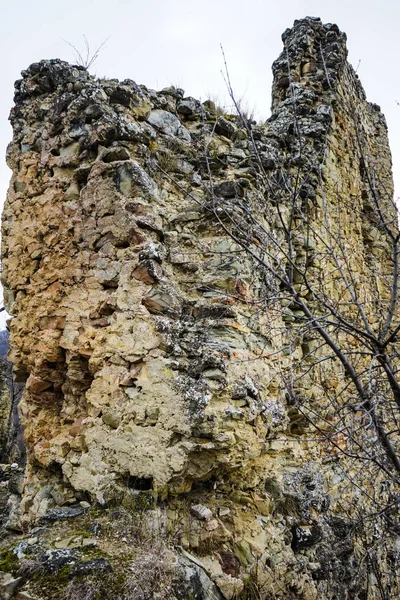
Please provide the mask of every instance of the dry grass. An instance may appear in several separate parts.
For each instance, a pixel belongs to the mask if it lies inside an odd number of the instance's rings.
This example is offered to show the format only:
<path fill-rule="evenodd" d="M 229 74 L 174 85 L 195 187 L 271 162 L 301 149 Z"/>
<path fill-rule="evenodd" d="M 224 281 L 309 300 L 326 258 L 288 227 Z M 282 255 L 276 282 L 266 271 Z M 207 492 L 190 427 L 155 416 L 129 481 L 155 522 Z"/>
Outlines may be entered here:
<path fill-rule="evenodd" d="M 64 591 L 63 600 L 170 600 L 175 597 L 172 589 L 175 569 L 174 564 L 174 554 L 169 548 L 164 525 L 157 511 L 147 511 L 143 513 L 135 513 L 123 508 L 111 512 L 111 519 L 103 526 L 101 538 L 109 543 L 117 539 L 126 546 L 126 553 L 111 561 L 113 572 L 70 581 Z"/>
<path fill-rule="evenodd" d="M 150 548 L 146 551 L 142 551 L 133 559 L 128 567 L 130 574 L 127 579 L 123 596 L 123 600 L 169 600 L 174 596 L 173 591 L 173 578 L 174 568 L 171 554 L 161 539 Z"/>

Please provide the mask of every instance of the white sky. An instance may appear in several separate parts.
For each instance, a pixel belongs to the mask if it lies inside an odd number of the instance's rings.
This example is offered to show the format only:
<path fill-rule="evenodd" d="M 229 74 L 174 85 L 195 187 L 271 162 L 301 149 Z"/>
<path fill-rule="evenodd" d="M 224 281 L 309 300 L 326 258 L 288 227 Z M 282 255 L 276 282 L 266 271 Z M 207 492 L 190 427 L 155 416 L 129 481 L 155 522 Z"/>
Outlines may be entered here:
<path fill-rule="evenodd" d="M 83 33 L 88 38 L 91 48 L 96 49 L 106 38 L 110 38 L 91 71 L 100 76 L 123 79 L 129 78 L 157 90 L 173 84 L 185 89 L 186 94 L 202 99 L 218 98 L 221 104 L 226 103 L 225 85 L 221 75 L 223 64 L 220 48 L 222 43 L 227 57 L 232 83 L 237 97 L 245 96 L 245 102 L 263 118 L 269 116 L 271 82 L 271 64 L 282 50 L 281 33 L 297 19 L 307 15 L 320 17 L 325 22 L 335 22 L 348 36 L 349 60 L 358 71 L 369 100 L 380 105 L 387 118 L 393 157 L 397 194 L 400 189 L 400 105 L 400 83 L 397 60 L 399 52 L 400 2 L 395 0 L 285 0 L 278 2 L 267 0 L 69 0 L 65 2 L 50 0 L 0 0 L 1 17 L 0 28 L 0 44 L 2 92 L 0 96 L 0 144 L 4 155 L 6 146 L 11 137 L 11 129 L 7 119 L 12 103 L 14 80 L 20 77 L 20 71 L 41 58 L 61 58 L 74 63 L 73 52 L 63 38 L 83 50 Z M 10 173 L 4 161 L 0 161 L 0 201 L 5 197 Z"/>

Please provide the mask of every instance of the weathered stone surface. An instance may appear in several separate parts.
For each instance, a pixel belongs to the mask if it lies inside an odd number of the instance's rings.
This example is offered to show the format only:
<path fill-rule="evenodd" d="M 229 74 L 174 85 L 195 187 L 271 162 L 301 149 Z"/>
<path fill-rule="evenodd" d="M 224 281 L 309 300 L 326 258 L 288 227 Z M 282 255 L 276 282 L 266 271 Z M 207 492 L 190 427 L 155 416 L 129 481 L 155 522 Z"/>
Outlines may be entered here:
<path fill-rule="evenodd" d="M 176 585 L 176 592 L 177 600 L 184 600 L 192 595 L 197 596 L 206 600 L 222 600 L 223 596 L 220 594 L 219 590 L 207 574 L 202 563 L 188 553 L 184 553 L 179 559 L 181 574 L 178 570 L 178 582 Z"/>
<path fill-rule="evenodd" d="M 200 520 L 209 521 L 212 519 L 213 514 L 211 510 L 205 506 L 203 505 L 193 505 L 190 510 L 193 515 Z"/>
<path fill-rule="evenodd" d="M 216 131 L 220 134 L 229 138 L 232 136 L 236 129 L 236 128 L 235 124 L 224 117 L 220 116 L 217 120 L 216 127 Z"/>
<path fill-rule="evenodd" d="M 243 582 L 239 579 L 235 578 L 230 575 L 219 577 L 216 580 L 216 584 L 221 592 L 223 596 L 226 600 L 231 600 L 239 597 L 244 588 Z"/>
<path fill-rule="evenodd" d="M 164 133 L 168 135 L 175 136 L 175 135 L 184 140 L 190 141 L 190 135 L 188 131 L 182 126 L 178 118 L 169 112 L 162 110 L 153 110 L 150 114 L 148 118 L 148 122 Z"/>
<path fill-rule="evenodd" d="M 89 561 L 79 562 L 73 566 L 70 573 L 70 577 L 79 577 L 90 574 L 89 575 L 102 573 L 110 571 L 111 567 L 109 563 L 106 559 L 102 558 L 90 560 Z"/>
<path fill-rule="evenodd" d="M 157 499 L 164 501 L 158 514 L 142 517 L 147 527 L 170 532 L 174 541 L 184 549 L 174 562 L 181 575 L 175 598 L 231 599 L 254 586 L 267 598 L 298 598 L 304 600 L 365 597 L 365 584 L 355 577 L 363 550 L 353 544 L 351 520 L 343 506 L 358 506 L 358 498 L 348 492 L 338 455 L 328 455 L 323 437 L 315 437 L 286 392 L 281 372 L 317 348 L 316 340 L 295 337 L 301 314 L 288 302 L 277 316 L 266 302 L 270 281 L 209 211 L 213 196 L 228 207 L 262 207 L 259 228 L 252 233 L 260 246 L 264 243 L 263 231 L 274 228 L 279 239 L 289 219 L 287 174 L 296 166 L 302 179 L 298 194 L 304 211 L 309 210 L 316 222 L 326 217 L 321 208 L 321 196 L 325 193 L 334 212 L 338 195 L 361 205 L 341 215 L 361 279 L 371 255 L 383 266 L 387 259 L 378 231 L 364 225 L 362 202 L 364 185 L 347 105 L 354 102 L 370 143 L 370 150 L 386 188 L 392 190 L 390 154 L 384 117 L 367 99 L 346 58 L 345 36 L 334 26 L 308 17 L 283 34 L 285 50 L 274 64 L 273 115 L 265 125 L 246 128 L 232 115 L 218 116 L 212 102 L 202 105 L 172 87 L 157 93 L 131 81 L 97 80 L 85 71 L 58 60 L 34 63 L 16 84 L 15 106 L 11 114 L 14 136 L 6 154 L 13 173 L 3 217 L 3 279 L 11 322 L 11 357 L 17 374 L 27 382 L 20 408 L 28 454 L 27 471 L 6 501 L 12 510 L 8 526 L 23 528 L 34 522 L 55 527 L 72 523 L 93 503 L 104 506 L 125 505 L 148 512 Z M 65 568 L 82 569 L 82 576 L 106 570 L 101 558 L 82 563 L 77 553 L 83 546 L 73 530 L 44 551 L 41 560 L 52 573 Z M 300 390 L 311 406 L 323 403 L 332 389 L 346 384 L 345 374 L 320 367 L 320 376 L 307 376 Z M 293 243 L 298 260 L 322 260 L 313 254 L 322 241 L 300 229 Z M 260 190 L 257 154 L 271 186 Z M 373 297 L 374 287 L 365 276 L 362 289 Z M 292 334 L 290 357 L 282 341 Z M 294 280 L 302 294 L 301 277 L 295 269 Z M 210 155 L 204 158 L 205 135 Z"/>
<path fill-rule="evenodd" d="M 45 524 L 50 523 L 54 521 L 61 521 L 69 519 L 75 518 L 85 513 L 85 509 L 81 506 L 71 506 L 65 508 L 55 509 L 51 509 L 47 511 L 46 515 L 41 518 L 40 524 L 44 525 Z"/>
<path fill-rule="evenodd" d="M 1 596 L 3 600 L 11 600 L 14 596 L 17 590 L 22 584 L 22 578 L 14 578 L 11 574 L 7 573 L 2 575 L 2 579 L 0 581 L 0 586 Z"/>

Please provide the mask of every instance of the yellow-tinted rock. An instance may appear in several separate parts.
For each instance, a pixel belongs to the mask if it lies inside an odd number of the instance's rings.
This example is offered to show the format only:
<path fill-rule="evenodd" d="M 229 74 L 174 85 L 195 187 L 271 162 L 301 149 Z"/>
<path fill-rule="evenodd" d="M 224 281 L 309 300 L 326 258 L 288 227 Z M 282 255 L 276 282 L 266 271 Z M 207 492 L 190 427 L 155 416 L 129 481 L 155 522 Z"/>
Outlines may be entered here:
<path fill-rule="evenodd" d="M 224 599 L 236 598 L 248 583 L 270 597 L 328 600 L 345 596 L 359 556 L 370 556 L 351 545 L 342 549 L 342 533 L 355 530 L 346 512 L 365 509 L 355 491 L 350 492 L 340 469 L 356 480 L 359 474 L 338 450 L 348 451 L 345 432 L 331 433 L 335 411 L 329 399 L 349 383 L 345 373 L 322 356 L 315 370 L 312 366 L 321 344 L 290 297 L 277 307 L 278 286 L 245 249 L 258 247 L 265 261 L 278 253 L 284 266 L 287 255 L 284 233 L 296 214 L 290 214 L 294 197 L 300 214 L 309 216 L 310 234 L 299 219 L 293 239 L 293 287 L 304 303 L 316 301 L 303 281 L 302 270 L 306 265 L 315 278 L 326 278 L 325 290 L 333 302 L 350 302 L 349 291 L 340 289 L 334 275 L 339 266 L 328 259 L 322 224 L 332 222 L 331 232 L 343 231 L 354 266 L 353 278 L 367 307 L 385 299 L 389 252 L 379 228 L 366 224 L 368 209 L 354 120 L 356 114 L 369 141 L 369 151 L 387 191 L 392 191 L 391 162 L 384 119 L 377 107 L 369 104 L 354 72 L 346 61 L 345 36 L 334 26 L 307 17 L 284 34 L 286 49 L 274 65 L 273 116 L 267 123 L 244 131 L 243 122 L 229 115 L 216 117 L 212 102 L 205 105 L 211 114 L 173 88 L 160 95 L 132 83 L 100 80 L 61 61 L 42 61 L 24 72 L 22 81 L 17 83 L 16 105 L 11 118 L 15 135 L 7 153 L 13 174 L 3 215 L 3 279 L 8 307 L 14 316 L 11 324 L 12 358 L 19 377 L 28 379 L 20 407 L 28 456 L 21 511 L 26 522 L 44 514 L 51 506 L 82 496 L 103 505 L 159 497 L 169 507 L 163 513 L 176 543 L 204 555 Z M 241 229 L 247 244 L 237 244 L 226 223 Z M 72 98 L 61 115 L 53 114 L 60 97 Z M 304 415 L 304 406 L 313 411 L 315 430 Z M 348 348 L 358 350 L 357 340 L 346 332 Z M 75 547 L 74 539 L 61 539 L 59 548 Z M 276 243 L 271 250 L 264 234 L 272 231 Z M 377 266 L 373 278 L 367 273 L 371 259 Z M 294 196 L 289 192 L 296 177 L 300 183 Z M 289 372 L 296 384 L 295 392 L 287 385 Z M 217 568 L 210 568 L 218 550 L 221 556 Z M 370 327 L 378 327 L 371 310 Z M 95 106 L 88 100 L 96 92 Z"/>

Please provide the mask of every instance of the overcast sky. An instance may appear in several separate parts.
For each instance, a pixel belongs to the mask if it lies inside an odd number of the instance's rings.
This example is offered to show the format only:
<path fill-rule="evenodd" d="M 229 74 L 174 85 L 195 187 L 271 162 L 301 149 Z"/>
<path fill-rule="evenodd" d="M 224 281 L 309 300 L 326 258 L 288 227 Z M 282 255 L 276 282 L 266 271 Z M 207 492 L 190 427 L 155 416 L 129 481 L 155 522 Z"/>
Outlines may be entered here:
<path fill-rule="evenodd" d="M 129 78 L 157 90 L 172 84 L 184 88 L 187 94 L 203 100 L 209 97 L 218 98 L 222 105 L 227 94 L 221 72 L 223 66 L 220 43 L 224 48 L 236 97 L 244 96 L 248 106 L 255 109 L 260 119 L 269 117 L 271 80 L 271 65 L 282 49 L 281 34 L 294 20 L 308 15 L 321 17 L 324 22 L 335 22 L 348 36 L 349 59 L 357 69 L 369 100 L 380 105 L 387 118 L 394 163 L 396 190 L 400 193 L 400 105 L 400 80 L 398 72 L 400 5 L 399 0 L 292 0 L 277 1 L 265 0 L 167 0 L 69 0 L 65 2 L 50 0 L 0 0 L 1 15 L 0 38 L 2 85 L 0 100 L 0 144 L 4 155 L 6 146 L 11 137 L 11 129 L 7 119 L 12 103 L 14 80 L 20 77 L 20 71 L 41 58 L 61 58 L 74 63 L 73 51 L 63 39 L 83 50 L 83 33 L 94 51 L 107 37 L 109 38 L 92 70 L 97 76 L 123 79 Z M 0 166 L 0 198 L 4 199 L 11 174 L 2 160 Z"/>

